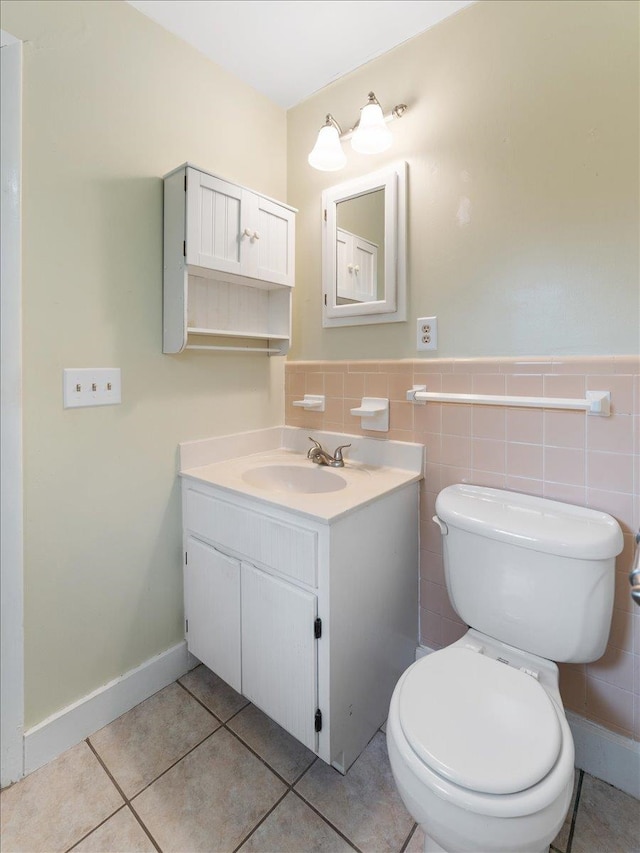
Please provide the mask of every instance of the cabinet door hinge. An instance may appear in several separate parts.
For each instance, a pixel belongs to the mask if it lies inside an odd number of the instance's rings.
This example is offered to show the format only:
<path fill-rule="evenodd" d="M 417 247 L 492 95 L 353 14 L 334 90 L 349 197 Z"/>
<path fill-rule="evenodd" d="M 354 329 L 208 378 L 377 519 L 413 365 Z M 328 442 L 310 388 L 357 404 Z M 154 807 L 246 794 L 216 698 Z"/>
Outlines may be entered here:
<path fill-rule="evenodd" d="M 314 620 L 314 638 L 317 639 L 321 638 L 322 634 L 322 621 L 319 617 Z"/>
<path fill-rule="evenodd" d="M 183 241 L 183 256 L 186 257 L 186 241 L 187 240 Z"/>
<path fill-rule="evenodd" d="M 324 297 L 324 304 L 326 307 L 327 303 L 327 295 L 325 292 Z"/>
<path fill-rule="evenodd" d="M 327 209 L 324 209 L 324 221 L 327 222 Z"/>
<path fill-rule="evenodd" d="M 189 626 L 188 619 L 185 619 L 185 633 L 189 634 L 188 633 L 189 631 Z"/>
<path fill-rule="evenodd" d="M 187 175 L 185 171 L 184 180 L 184 187 L 185 193 L 187 190 Z"/>
<path fill-rule="evenodd" d="M 316 734 L 322 730 L 322 713 L 320 709 L 317 709 L 315 713 L 314 720 L 314 725 Z"/>
<path fill-rule="evenodd" d="M 189 564 L 188 563 L 188 552 L 185 552 L 185 565 Z"/>

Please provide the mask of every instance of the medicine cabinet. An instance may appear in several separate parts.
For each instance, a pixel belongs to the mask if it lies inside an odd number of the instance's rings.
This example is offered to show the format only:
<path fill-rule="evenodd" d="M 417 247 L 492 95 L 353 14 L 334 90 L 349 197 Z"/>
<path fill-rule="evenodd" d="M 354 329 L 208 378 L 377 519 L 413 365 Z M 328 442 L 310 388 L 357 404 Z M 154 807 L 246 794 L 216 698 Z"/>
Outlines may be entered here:
<path fill-rule="evenodd" d="M 283 355 L 288 352 L 291 335 L 291 297 L 294 284 L 295 209 L 186 163 L 164 177 L 164 313 L 163 352 L 178 353 L 186 349 L 255 352 Z"/>
<path fill-rule="evenodd" d="M 406 183 L 407 163 L 401 162 L 378 171 L 327 189 L 322 193 L 322 243 L 323 323 L 325 327 L 406 321 Z"/>

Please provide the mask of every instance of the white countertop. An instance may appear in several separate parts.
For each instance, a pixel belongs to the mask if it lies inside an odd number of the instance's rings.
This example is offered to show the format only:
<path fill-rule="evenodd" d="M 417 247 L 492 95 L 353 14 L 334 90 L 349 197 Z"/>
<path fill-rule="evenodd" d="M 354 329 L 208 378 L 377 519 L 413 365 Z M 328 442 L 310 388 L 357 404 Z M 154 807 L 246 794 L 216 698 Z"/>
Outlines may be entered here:
<path fill-rule="evenodd" d="M 315 436 L 331 454 L 337 445 L 352 442 L 352 447 L 345 451 L 345 466 L 341 468 L 320 466 L 322 471 L 331 473 L 345 481 L 344 487 L 336 491 L 307 493 L 274 486 L 262 487 L 247 481 L 256 470 L 265 466 L 283 465 L 312 470 L 318 467 L 306 457 L 309 431 L 285 427 L 180 444 L 181 467 L 180 476 L 193 482 L 213 486 L 234 495 L 247 497 L 325 523 L 335 520 L 387 494 L 422 478 L 423 449 L 421 445 L 386 441 L 339 434 L 314 432 Z"/>

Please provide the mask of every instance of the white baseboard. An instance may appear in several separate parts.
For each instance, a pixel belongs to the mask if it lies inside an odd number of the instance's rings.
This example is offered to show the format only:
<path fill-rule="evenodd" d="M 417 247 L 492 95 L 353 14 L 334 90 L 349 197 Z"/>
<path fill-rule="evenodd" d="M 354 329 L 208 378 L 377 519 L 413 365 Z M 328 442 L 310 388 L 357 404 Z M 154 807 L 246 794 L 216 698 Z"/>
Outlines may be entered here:
<path fill-rule="evenodd" d="M 611 731 L 567 710 L 566 715 L 574 740 L 576 756 L 575 765 L 590 774 L 637 798 L 640 798 L 640 743 Z"/>
<path fill-rule="evenodd" d="M 566 714 L 574 741 L 576 757 L 574 765 L 590 774 L 637 798 L 640 798 L 640 743 L 613 732 L 568 710 Z M 416 659 L 432 653 L 433 649 L 421 645 L 416 648 Z"/>
<path fill-rule="evenodd" d="M 24 741 L 24 771 L 27 775 L 50 761 L 69 748 L 80 742 L 183 675 L 198 663 L 188 651 L 186 641 L 182 642 L 99 688 L 85 697 L 61 710 L 25 732 Z"/>

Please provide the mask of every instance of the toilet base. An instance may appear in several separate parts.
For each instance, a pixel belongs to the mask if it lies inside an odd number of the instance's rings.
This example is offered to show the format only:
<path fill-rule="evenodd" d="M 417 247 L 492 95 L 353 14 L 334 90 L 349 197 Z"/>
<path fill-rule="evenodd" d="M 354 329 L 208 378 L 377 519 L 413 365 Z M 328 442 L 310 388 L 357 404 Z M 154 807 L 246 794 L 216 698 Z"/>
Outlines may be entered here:
<path fill-rule="evenodd" d="M 448 853 L 438 843 L 425 832 L 424 853 Z M 423 829 L 424 832 L 424 826 Z"/>
<path fill-rule="evenodd" d="M 425 832 L 424 827 L 421 827 L 425 835 L 424 847 L 423 849 L 424 853 L 451 853 L 447 851 L 441 846 L 430 836 Z M 550 849 L 547 844 L 539 853 L 549 853 Z M 491 853 L 491 851 L 487 851 L 487 853 Z"/>

